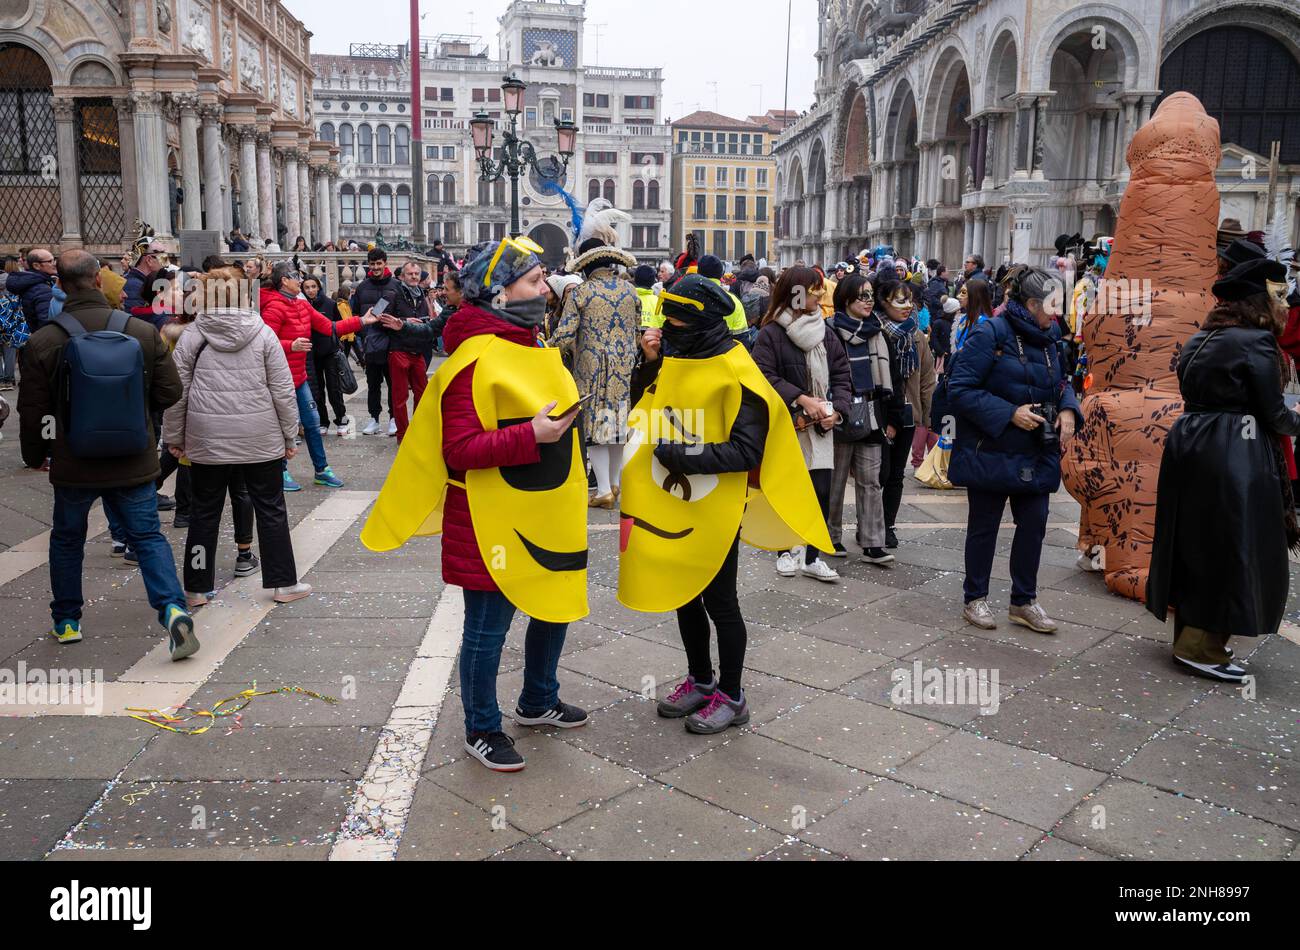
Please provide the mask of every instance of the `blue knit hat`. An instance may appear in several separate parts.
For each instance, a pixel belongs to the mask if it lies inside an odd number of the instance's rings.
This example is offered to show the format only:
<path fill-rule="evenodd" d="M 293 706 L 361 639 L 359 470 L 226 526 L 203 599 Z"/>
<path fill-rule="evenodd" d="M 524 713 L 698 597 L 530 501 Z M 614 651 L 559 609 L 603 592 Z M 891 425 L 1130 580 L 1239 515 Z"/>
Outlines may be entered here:
<path fill-rule="evenodd" d="M 498 296 L 508 287 L 535 268 L 541 266 L 539 255 L 544 250 L 529 238 L 521 237 L 479 244 L 470 250 L 467 256 L 467 262 L 460 275 L 463 295 L 471 301 L 483 300 L 491 301 Z"/>

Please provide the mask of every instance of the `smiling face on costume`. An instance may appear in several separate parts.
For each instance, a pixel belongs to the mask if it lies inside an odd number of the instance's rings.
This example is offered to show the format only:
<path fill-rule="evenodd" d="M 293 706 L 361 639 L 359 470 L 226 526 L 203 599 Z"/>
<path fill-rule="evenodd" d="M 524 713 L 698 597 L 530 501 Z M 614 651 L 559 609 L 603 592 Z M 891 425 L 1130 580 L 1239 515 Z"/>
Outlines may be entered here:
<path fill-rule="evenodd" d="M 892 322 L 900 323 L 912 316 L 915 310 L 915 306 L 912 294 L 905 286 L 900 285 L 882 302 L 886 314 Z"/>

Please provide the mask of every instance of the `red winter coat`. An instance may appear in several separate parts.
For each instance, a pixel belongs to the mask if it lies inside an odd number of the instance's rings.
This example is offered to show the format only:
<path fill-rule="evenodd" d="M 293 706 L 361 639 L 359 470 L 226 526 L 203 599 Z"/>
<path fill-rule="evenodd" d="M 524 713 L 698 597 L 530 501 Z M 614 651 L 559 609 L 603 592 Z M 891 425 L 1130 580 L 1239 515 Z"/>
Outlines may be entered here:
<path fill-rule="evenodd" d="M 491 432 L 484 431 L 474 406 L 472 390 L 475 365 L 471 365 L 459 374 L 446 390 L 442 398 L 443 454 L 452 480 L 462 482 L 467 470 L 538 463 L 541 457 L 530 422 Z M 498 589 L 481 557 L 465 490 L 450 484 L 444 506 L 442 553 L 443 576 L 446 583 L 474 591 L 494 591 Z M 536 346 L 536 332 L 513 326 L 467 303 L 457 313 L 444 332 L 444 346 L 449 354 L 471 337 L 493 335 L 523 346 Z"/>
<path fill-rule="evenodd" d="M 291 298 L 278 291 L 264 287 L 261 291 L 260 303 L 262 319 L 276 334 L 286 355 L 295 388 L 301 386 L 306 380 L 306 359 L 309 352 L 293 352 L 292 343 L 298 339 L 310 340 L 312 331 L 327 335 L 337 332 L 341 336 L 358 332 L 362 327 L 361 318 L 355 317 L 334 323 L 318 311 L 304 298 Z"/>
<path fill-rule="evenodd" d="M 1300 366 L 1300 307 L 1292 307 L 1289 312 L 1287 326 L 1279 339 L 1279 343 L 1283 351 Z M 1293 443 L 1289 437 L 1279 436 L 1288 465 L 1289 475 L 1292 481 L 1297 480 L 1297 467 Z"/>

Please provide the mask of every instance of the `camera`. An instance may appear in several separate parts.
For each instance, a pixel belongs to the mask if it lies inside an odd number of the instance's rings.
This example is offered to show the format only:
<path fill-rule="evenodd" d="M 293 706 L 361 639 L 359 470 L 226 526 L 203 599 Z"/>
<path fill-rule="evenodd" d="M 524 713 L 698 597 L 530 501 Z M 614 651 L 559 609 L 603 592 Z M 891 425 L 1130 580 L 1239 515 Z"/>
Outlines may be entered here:
<path fill-rule="evenodd" d="M 1046 421 L 1038 430 L 1038 434 L 1041 448 L 1045 451 L 1059 451 L 1059 435 L 1056 428 L 1059 413 L 1056 405 L 1046 404 L 1035 404 L 1030 406 L 1031 411 Z"/>

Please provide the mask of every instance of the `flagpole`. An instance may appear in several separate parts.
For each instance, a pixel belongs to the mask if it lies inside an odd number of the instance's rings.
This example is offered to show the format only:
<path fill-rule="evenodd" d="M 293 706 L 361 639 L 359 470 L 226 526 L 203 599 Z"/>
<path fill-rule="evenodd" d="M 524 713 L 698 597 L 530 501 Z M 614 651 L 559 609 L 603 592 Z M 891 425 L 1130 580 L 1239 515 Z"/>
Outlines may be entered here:
<path fill-rule="evenodd" d="M 786 56 L 784 101 L 782 122 L 783 131 L 788 121 L 789 101 L 789 77 L 791 46 L 792 12 L 793 0 L 789 0 L 788 5 L 787 34 L 787 47 Z"/>

